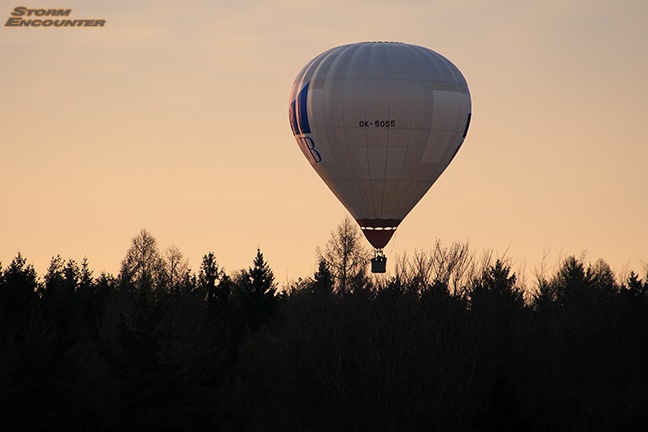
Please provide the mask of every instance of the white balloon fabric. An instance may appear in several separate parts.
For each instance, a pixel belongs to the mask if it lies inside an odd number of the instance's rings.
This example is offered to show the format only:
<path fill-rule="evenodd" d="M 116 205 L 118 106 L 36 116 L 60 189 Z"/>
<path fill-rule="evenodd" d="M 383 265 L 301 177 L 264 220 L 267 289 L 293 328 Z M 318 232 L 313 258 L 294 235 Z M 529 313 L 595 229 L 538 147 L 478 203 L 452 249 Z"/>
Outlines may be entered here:
<path fill-rule="evenodd" d="M 320 176 L 359 224 L 370 243 L 377 249 L 383 249 L 400 223 L 447 167 L 464 141 L 470 121 L 471 101 L 466 81 L 460 71 L 446 58 L 428 48 L 396 42 L 363 42 L 333 48 L 321 54 L 308 63 L 296 77 L 290 93 L 289 117 L 294 136 L 303 153 Z"/>

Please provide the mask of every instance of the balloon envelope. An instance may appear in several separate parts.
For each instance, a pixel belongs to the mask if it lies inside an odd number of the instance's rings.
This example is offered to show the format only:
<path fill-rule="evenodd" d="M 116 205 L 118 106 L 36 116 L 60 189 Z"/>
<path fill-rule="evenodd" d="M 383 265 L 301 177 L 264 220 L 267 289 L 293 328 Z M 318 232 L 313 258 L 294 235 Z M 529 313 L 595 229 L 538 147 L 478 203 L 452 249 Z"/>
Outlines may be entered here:
<path fill-rule="evenodd" d="M 470 120 L 471 102 L 467 83 L 460 71 L 448 60 L 430 49 L 408 44 L 388 42 L 363 42 L 333 48 L 314 58 L 298 74 L 291 88 L 289 114 L 292 131 L 300 148 L 315 170 L 359 224 L 370 243 L 379 250 L 385 246 L 400 223 L 447 167 L 464 141 Z"/>

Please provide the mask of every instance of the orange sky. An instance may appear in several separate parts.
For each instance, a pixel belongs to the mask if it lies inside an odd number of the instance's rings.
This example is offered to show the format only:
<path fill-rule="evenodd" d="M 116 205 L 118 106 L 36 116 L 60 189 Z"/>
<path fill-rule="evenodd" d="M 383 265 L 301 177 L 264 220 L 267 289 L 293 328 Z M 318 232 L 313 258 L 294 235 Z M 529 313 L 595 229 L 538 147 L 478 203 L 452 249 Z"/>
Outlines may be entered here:
<path fill-rule="evenodd" d="M 426 46 L 448 57 L 464 73 L 471 91 L 474 112 L 468 138 L 451 165 L 401 225 L 385 252 L 390 257 L 432 248 L 437 238 L 446 246 L 456 241 L 468 242 L 477 253 L 487 249 L 511 257 L 517 266 L 538 267 L 546 254 L 550 266 L 569 254 L 585 255 L 588 262 L 603 257 L 617 272 L 640 271 L 648 260 L 648 144 L 646 128 L 648 89 L 648 4 L 645 0 L 457 1 L 236 1 L 139 1 L 59 0 L 20 2 L 0 0 L 0 88 L 0 261 L 7 265 L 19 249 L 42 275 L 54 254 L 80 261 L 86 256 L 97 275 L 102 269 L 115 274 L 133 236 L 143 227 L 155 235 L 162 250 L 175 243 L 197 271 L 203 254 L 214 250 L 219 263 L 229 272 L 249 266 L 259 246 L 280 282 L 310 275 L 316 268 L 315 247 L 322 246 L 347 213 L 302 156 L 291 134 L 287 116 L 289 87 L 302 66 L 320 52 L 338 45 L 367 40 L 394 40 Z M 106 19 L 105 28 L 7 28 L 3 26 L 16 6 L 72 9 L 71 18 Z"/>

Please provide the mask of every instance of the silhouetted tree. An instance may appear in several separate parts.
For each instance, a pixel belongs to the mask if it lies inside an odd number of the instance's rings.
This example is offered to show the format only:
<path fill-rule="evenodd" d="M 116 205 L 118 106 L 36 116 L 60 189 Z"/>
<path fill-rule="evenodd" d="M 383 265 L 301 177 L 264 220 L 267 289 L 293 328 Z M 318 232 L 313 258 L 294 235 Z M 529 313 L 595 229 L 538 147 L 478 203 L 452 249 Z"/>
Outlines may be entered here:
<path fill-rule="evenodd" d="M 87 258 L 82 259 L 77 288 L 77 304 L 80 309 L 79 314 L 82 326 L 96 332 L 98 329 L 102 314 L 104 304 L 106 297 L 101 298 L 95 284 Z"/>
<path fill-rule="evenodd" d="M 472 423 L 480 429 L 493 431 L 526 429 L 527 417 L 527 408 L 520 403 L 523 393 L 523 387 L 519 385 L 521 377 L 514 359 L 519 355 L 521 335 L 525 327 L 522 319 L 524 311 L 523 289 L 517 284 L 517 276 L 512 272 L 509 264 L 498 258 L 495 263 L 484 268 L 471 285 L 470 298 L 475 353 L 473 358 L 476 375 L 476 405 L 481 408 L 475 411 L 468 424 Z"/>
<path fill-rule="evenodd" d="M 632 297 L 645 297 L 648 293 L 648 278 L 646 281 L 642 281 L 638 275 L 632 271 L 628 277 L 627 281 L 624 288 L 626 288 Z"/>
<path fill-rule="evenodd" d="M 263 297 L 274 297 L 276 291 L 276 287 L 274 279 L 274 275 L 271 269 L 265 260 L 262 253 L 259 248 L 253 262 L 253 266 L 249 268 L 245 275 L 245 284 L 254 292 Z"/>
<path fill-rule="evenodd" d="M 511 273 L 511 269 L 509 264 L 505 264 L 502 260 L 498 259 L 494 265 L 490 266 L 483 270 L 480 277 L 476 279 L 471 290 L 471 303 L 473 308 L 478 307 L 485 307 L 493 311 L 505 309 L 510 311 L 520 309 L 524 306 L 523 291 L 521 287 L 517 285 L 517 276 Z"/>
<path fill-rule="evenodd" d="M 29 348 L 42 340 L 41 334 L 42 326 L 39 319 L 37 290 L 39 286 L 36 273 L 33 266 L 27 263 L 25 259 L 19 251 L 6 269 L 0 269 L 0 430 L 15 430 L 14 424 L 20 416 L 18 411 L 25 412 L 27 398 L 22 389 L 27 386 L 24 381 L 28 379 L 28 375 L 25 371 L 25 359 L 30 357 Z"/>
<path fill-rule="evenodd" d="M 426 252 L 415 251 L 412 257 L 404 256 L 397 261 L 395 268 L 396 278 L 411 289 L 418 290 L 424 290 L 431 286 L 443 287 L 454 295 L 464 295 L 464 290 L 473 276 L 474 268 L 474 256 L 469 250 L 468 243 L 454 243 L 448 247 L 443 247 L 438 239 L 433 250 Z"/>
<path fill-rule="evenodd" d="M 353 291 L 357 287 L 363 287 L 366 282 L 366 271 L 370 256 L 370 252 L 362 245 L 362 236 L 357 225 L 352 222 L 350 218 L 346 217 L 341 224 L 332 232 L 324 250 L 317 249 L 318 256 L 320 261 L 325 261 L 330 271 L 333 275 L 335 279 L 335 286 L 337 291 L 344 293 Z"/>
<path fill-rule="evenodd" d="M 598 294 L 605 296 L 609 298 L 617 293 L 619 289 L 614 273 L 609 265 L 602 259 L 598 259 L 593 265 L 589 266 L 587 272 L 592 284 L 592 288 L 597 291 Z"/>
<path fill-rule="evenodd" d="M 32 264 L 28 264 L 25 259 L 19 251 L 17 255 L 3 272 L 0 278 L 0 325 L 7 331 L 13 333 L 22 338 L 29 336 L 30 331 L 34 322 L 35 316 L 34 303 L 36 299 L 36 293 L 39 287 L 36 272 Z"/>
<path fill-rule="evenodd" d="M 334 277 L 332 273 L 326 260 L 320 258 L 318 265 L 318 271 L 314 274 L 313 287 L 315 290 L 321 293 L 332 293 L 334 286 Z"/>
<path fill-rule="evenodd" d="M 52 326 L 52 348 L 54 355 L 64 357 L 72 344 L 79 329 L 78 315 L 80 311 L 78 305 L 76 291 L 79 279 L 79 268 L 75 261 L 71 259 L 66 262 L 59 254 L 50 261 L 50 265 L 44 278 L 45 282 L 42 292 L 42 302 L 44 314 Z"/>
<path fill-rule="evenodd" d="M 232 283 L 230 279 L 223 270 L 218 267 L 214 253 L 210 251 L 209 253 L 203 256 L 198 278 L 198 287 L 202 294 L 206 298 L 208 307 L 212 312 L 225 306 L 229 297 Z"/>
<path fill-rule="evenodd" d="M 80 290 L 90 289 L 93 284 L 93 271 L 90 269 L 88 260 L 85 256 L 83 260 L 82 259 L 79 287 Z"/>
<path fill-rule="evenodd" d="M 562 264 L 552 282 L 555 295 L 555 301 L 562 306 L 577 307 L 587 296 L 592 285 L 591 277 L 586 271 L 582 260 L 578 260 L 574 256 L 570 256 Z"/>
<path fill-rule="evenodd" d="M 153 236 L 143 228 L 139 234 L 132 239 L 131 245 L 122 261 L 119 276 L 121 284 L 123 288 L 134 288 L 151 290 L 156 288 L 163 275 L 164 267 L 164 262 L 158 249 L 157 242 Z"/>
<path fill-rule="evenodd" d="M 177 246 L 173 245 L 165 250 L 161 277 L 162 285 L 169 290 L 177 290 L 187 286 L 190 275 L 189 263 Z"/>
<path fill-rule="evenodd" d="M 252 330 L 257 330 L 266 323 L 274 310 L 276 302 L 276 285 L 274 281 L 274 275 L 259 248 L 252 264 L 252 266 L 246 270 L 242 271 L 237 281 L 237 290 L 239 297 L 240 304 L 243 308 L 247 323 Z"/>
<path fill-rule="evenodd" d="M 44 301 L 49 302 L 51 298 L 53 302 L 60 299 L 66 295 L 67 288 L 64 283 L 64 272 L 65 261 L 59 254 L 50 260 L 50 264 L 44 278 L 44 291 L 42 294 Z"/>

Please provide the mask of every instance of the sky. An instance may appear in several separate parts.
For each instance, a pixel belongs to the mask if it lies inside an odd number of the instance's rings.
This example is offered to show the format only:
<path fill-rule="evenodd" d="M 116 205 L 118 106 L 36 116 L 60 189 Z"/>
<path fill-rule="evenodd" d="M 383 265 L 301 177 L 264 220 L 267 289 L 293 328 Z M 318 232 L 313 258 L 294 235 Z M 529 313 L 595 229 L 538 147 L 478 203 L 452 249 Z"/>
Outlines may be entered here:
<path fill-rule="evenodd" d="M 617 273 L 644 272 L 648 259 L 648 83 L 648 3 L 644 0 L 549 0 L 544 2 L 513 0 L 424 1 L 258 0 L 221 1 L 115 0 L 0 0 L 0 262 L 7 266 L 19 250 L 42 276 L 53 256 L 88 261 L 97 276 L 101 271 L 116 274 L 133 237 L 146 228 L 157 240 L 161 251 L 175 244 L 197 272 L 203 255 L 213 250 L 219 264 L 229 273 L 250 266 L 259 247 L 281 284 L 312 275 L 317 266 L 316 247 L 323 247 L 347 213 L 301 154 L 288 123 L 288 94 L 295 76 L 308 61 L 329 48 L 358 41 L 387 40 L 423 45 L 449 58 L 466 77 L 472 97 L 472 121 L 465 143 L 449 167 L 402 223 L 385 251 L 389 259 L 431 250 L 436 244 L 468 243 L 477 254 L 486 251 L 512 259 L 513 266 L 533 271 L 574 254 L 592 262 L 602 257 Z M 71 9 L 70 19 L 106 19 L 104 27 L 44 28 L 8 27 L 4 25 L 17 7 Z"/>

